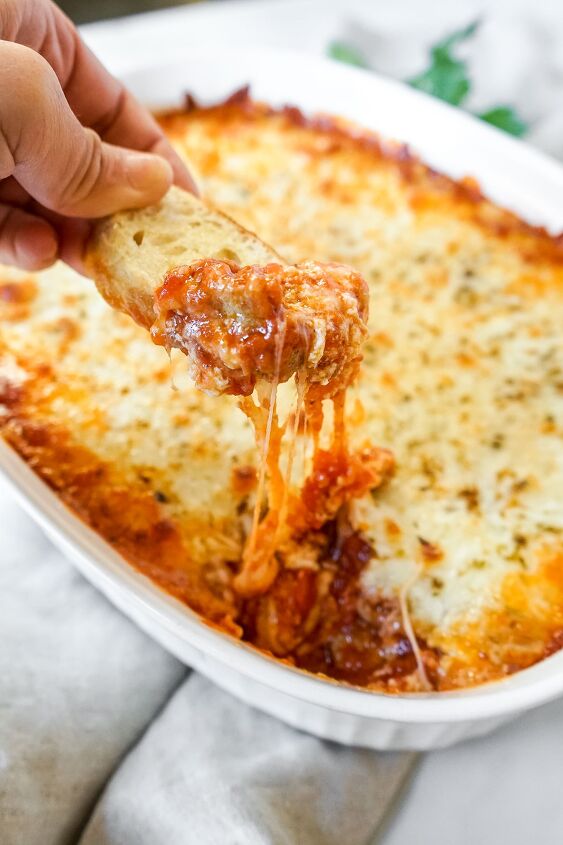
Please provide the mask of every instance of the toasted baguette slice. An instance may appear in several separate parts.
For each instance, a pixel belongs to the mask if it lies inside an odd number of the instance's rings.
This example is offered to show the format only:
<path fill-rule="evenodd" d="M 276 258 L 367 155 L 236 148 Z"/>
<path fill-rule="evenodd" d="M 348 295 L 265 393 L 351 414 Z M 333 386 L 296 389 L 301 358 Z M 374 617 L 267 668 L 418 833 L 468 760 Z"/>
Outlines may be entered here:
<path fill-rule="evenodd" d="M 114 307 L 129 314 L 139 324 L 150 329 L 153 340 L 168 349 L 178 348 L 187 355 L 195 384 L 213 394 L 251 395 L 257 382 L 285 382 L 300 370 L 311 383 L 323 385 L 323 396 L 331 395 L 351 381 L 358 367 L 368 314 L 367 285 L 359 274 L 347 266 L 310 261 L 288 267 L 271 248 L 223 214 L 187 193 L 173 187 L 159 204 L 148 208 L 118 213 L 96 224 L 87 252 L 86 265 L 103 297 Z"/>
<path fill-rule="evenodd" d="M 243 265 L 252 264 L 283 263 L 274 250 L 228 217 L 192 195 L 174 186 L 157 205 L 142 209 L 121 212 L 99 221 L 96 225 L 87 250 L 86 266 L 103 297 L 114 307 L 129 314 L 136 322 L 149 329 L 155 319 L 154 305 L 155 291 L 161 284 L 165 273 L 173 267 L 192 263 L 203 258 L 215 258 L 231 260 Z"/>

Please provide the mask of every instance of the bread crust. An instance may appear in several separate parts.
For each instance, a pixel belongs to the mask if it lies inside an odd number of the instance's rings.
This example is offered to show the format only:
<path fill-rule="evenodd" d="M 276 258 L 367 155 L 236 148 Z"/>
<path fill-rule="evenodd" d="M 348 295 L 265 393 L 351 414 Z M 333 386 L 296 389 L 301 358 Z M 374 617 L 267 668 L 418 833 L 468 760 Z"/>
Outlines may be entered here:
<path fill-rule="evenodd" d="M 128 314 L 143 327 L 150 328 L 154 320 L 154 294 L 167 271 L 176 266 L 193 263 L 199 259 L 212 257 L 232 260 L 242 265 L 251 264 L 284 263 L 279 255 L 269 246 L 229 217 L 193 195 L 173 186 L 158 204 L 141 209 L 127 210 L 102 219 L 95 224 L 86 252 L 85 264 L 100 293 L 111 306 Z"/>

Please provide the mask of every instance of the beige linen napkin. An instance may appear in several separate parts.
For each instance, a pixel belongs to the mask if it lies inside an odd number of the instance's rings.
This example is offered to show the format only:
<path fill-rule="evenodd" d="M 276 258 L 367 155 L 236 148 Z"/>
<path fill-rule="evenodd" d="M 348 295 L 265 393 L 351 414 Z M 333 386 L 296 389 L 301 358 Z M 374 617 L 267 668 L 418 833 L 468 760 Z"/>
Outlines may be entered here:
<path fill-rule="evenodd" d="M 123 757 L 186 674 L 185 668 L 139 631 L 80 576 L 15 503 L 7 487 L 0 480 L 0 845 L 64 845 L 76 843 L 102 788 Z"/>
<path fill-rule="evenodd" d="M 180 845 L 334 845 L 364 845 L 371 842 L 393 796 L 404 779 L 415 756 L 346 748 L 303 734 L 225 694 L 194 672 L 178 691 L 116 773 L 101 800 L 79 845 L 154 845 L 159 842 Z"/>

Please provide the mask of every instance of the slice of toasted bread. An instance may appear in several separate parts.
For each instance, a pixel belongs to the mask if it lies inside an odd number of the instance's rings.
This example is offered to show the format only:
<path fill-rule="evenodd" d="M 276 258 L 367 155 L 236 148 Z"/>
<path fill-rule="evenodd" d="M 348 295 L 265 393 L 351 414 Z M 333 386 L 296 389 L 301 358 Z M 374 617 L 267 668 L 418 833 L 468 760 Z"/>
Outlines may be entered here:
<path fill-rule="evenodd" d="M 228 217 L 194 196 L 173 186 L 159 204 L 145 208 L 121 212 L 97 222 L 88 246 L 85 263 L 103 297 L 114 307 L 127 313 L 140 324 L 148 328 L 154 323 L 154 292 L 159 287 L 166 272 L 176 266 L 192 263 L 202 258 L 220 258 L 234 261 L 242 265 L 282 261 L 274 250 Z"/>

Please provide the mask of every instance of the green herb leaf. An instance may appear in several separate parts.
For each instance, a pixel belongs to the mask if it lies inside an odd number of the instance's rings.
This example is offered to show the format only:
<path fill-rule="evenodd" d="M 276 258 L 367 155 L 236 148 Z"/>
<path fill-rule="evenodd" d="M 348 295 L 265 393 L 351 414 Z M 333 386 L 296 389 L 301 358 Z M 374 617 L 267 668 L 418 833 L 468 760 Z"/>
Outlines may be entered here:
<path fill-rule="evenodd" d="M 523 136 L 528 131 L 528 125 L 522 120 L 514 109 L 508 106 L 499 106 L 477 115 L 484 121 L 508 133 L 517 137 Z"/>
<path fill-rule="evenodd" d="M 328 50 L 328 55 L 332 58 L 350 65 L 362 68 L 368 68 L 369 66 L 365 58 L 359 50 L 353 46 L 344 42 L 335 41 L 330 44 Z"/>
<path fill-rule="evenodd" d="M 478 19 L 469 24 L 465 27 L 452 33 L 434 46 L 433 51 L 438 52 L 442 51 L 448 53 L 456 46 L 474 35 L 482 22 Z"/>
<path fill-rule="evenodd" d="M 466 62 L 456 58 L 452 55 L 452 49 L 475 33 L 479 25 L 479 21 L 475 21 L 463 29 L 453 33 L 431 48 L 430 55 L 430 65 L 425 71 L 408 81 L 411 86 L 432 95 L 453 105 L 460 105 L 468 95 L 471 85 Z"/>
<path fill-rule="evenodd" d="M 439 60 L 434 59 L 431 67 L 426 72 L 408 81 L 412 87 L 427 93 L 453 105 L 460 105 L 466 97 L 470 89 L 470 83 L 466 73 L 465 64 L 451 59 L 444 58 Z"/>
<path fill-rule="evenodd" d="M 462 105 L 471 90 L 471 82 L 468 72 L 467 62 L 454 56 L 453 52 L 457 46 L 474 35 L 480 25 L 480 20 L 475 20 L 465 27 L 452 33 L 433 46 L 430 51 L 430 65 L 421 73 L 406 82 L 412 86 L 455 106 Z M 511 106 L 497 106 L 477 115 L 482 120 L 517 137 L 524 135 L 529 128 Z M 327 51 L 330 58 L 361 68 L 369 68 L 369 64 L 360 50 L 348 43 L 341 41 L 334 41 L 329 46 Z"/>

